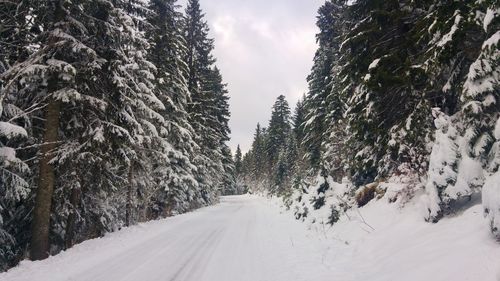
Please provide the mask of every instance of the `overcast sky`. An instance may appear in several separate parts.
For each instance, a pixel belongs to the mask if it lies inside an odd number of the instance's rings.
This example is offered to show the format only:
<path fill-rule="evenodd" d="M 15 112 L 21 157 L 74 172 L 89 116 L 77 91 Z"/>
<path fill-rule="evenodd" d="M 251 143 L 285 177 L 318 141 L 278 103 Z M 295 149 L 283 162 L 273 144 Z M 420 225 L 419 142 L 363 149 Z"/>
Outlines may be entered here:
<path fill-rule="evenodd" d="M 199 0 L 211 30 L 211 35 L 215 40 L 215 54 L 224 79 L 227 84 L 230 95 L 232 139 L 229 146 L 234 150 L 239 143 L 243 151 L 247 151 L 251 144 L 255 127 L 258 122 L 266 127 L 270 116 L 272 106 L 277 96 L 284 94 L 292 107 L 296 102 L 307 90 L 306 78 L 312 65 L 312 61 L 316 48 L 315 35 L 318 31 L 315 25 L 317 10 L 325 0 Z"/>

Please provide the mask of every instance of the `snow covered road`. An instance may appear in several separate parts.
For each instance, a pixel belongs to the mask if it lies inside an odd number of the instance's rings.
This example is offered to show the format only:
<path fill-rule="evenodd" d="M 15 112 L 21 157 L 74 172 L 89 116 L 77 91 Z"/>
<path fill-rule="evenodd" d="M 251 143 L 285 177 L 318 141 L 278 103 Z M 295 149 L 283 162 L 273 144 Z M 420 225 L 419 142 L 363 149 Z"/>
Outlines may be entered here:
<path fill-rule="evenodd" d="M 278 198 L 270 200 L 254 196 L 222 197 L 220 204 L 170 218 L 141 224 L 107 235 L 103 238 L 86 241 L 63 253 L 38 262 L 24 261 L 17 267 L 0 275 L 0 281 L 214 281 L 423 281 L 500 281 L 500 245 L 490 237 L 488 227 L 482 215 L 482 205 L 473 205 L 458 216 L 445 218 L 438 224 L 425 223 L 418 213 L 418 204 L 408 203 L 405 209 L 400 209 L 397 204 L 389 204 L 384 200 L 373 201 L 362 209 L 353 209 L 331 228 L 317 222 L 328 217 L 328 209 L 310 210 L 307 220 L 318 220 L 314 225 L 297 222 L 289 211 L 281 215 Z"/>
<path fill-rule="evenodd" d="M 324 261 L 325 246 L 322 241 L 317 239 L 316 233 L 308 231 L 288 214 L 282 214 L 266 200 L 249 196 L 222 197 L 221 204 L 164 220 L 147 223 L 108 235 L 104 238 L 87 241 L 67 251 L 44 261 L 34 262 L 25 261 L 18 267 L 5 274 L 0 274 L 0 280 L 18 281 L 23 280 L 51 281 L 64 280 L 80 281 L 115 280 L 130 281 L 134 280 L 197 281 L 311 281 L 332 280 L 332 270 Z"/>

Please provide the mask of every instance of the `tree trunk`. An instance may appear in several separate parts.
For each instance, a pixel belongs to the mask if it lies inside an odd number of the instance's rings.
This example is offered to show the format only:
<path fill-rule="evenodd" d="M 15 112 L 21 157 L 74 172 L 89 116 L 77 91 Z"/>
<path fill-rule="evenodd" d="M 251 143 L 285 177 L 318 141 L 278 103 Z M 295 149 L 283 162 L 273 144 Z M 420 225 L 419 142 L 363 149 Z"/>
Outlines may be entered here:
<path fill-rule="evenodd" d="M 55 168 L 49 163 L 52 158 L 52 154 L 57 146 L 61 106 L 61 102 L 49 97 L 47 107 L 46 106 L 43 140 L 40 151 L 38 187 L 36 193 L 35 204 L 33 216 L 30 251 L 30 256 L 32 260 L 40 260 L 48 257 L 50 248 L 49 237 L 50 220 L 52 200 L 55 182 Z M 52 0 L 55 8 L 53 22 L 56 23 L 63 19 L 65 15 L 65 10 L 63 9 L 61 0 Z M 48 81 L 47 91 L 50 95 L 58 89 L 58 79 L 56 75 Z M 48 46 L 57 43 L 58 38 L 49 38 Z"/>
<path fill-rule="evenodd" d="M 78 203 L 80 199 L 80 190 L 76 188 L 73 188 L 71 192 L 70 201 L 72 208 L 71 212 L 68 216 L 66 228 L 65 243 L 65 248 L 68 249 L 72 247 L 75 243 L 75 231 L 76 221 L 77 215 L 76 215 L 78 208 Z"/>
<path fill-rule="evenodd" d="M 127 227 L 130 226 L 131 222 L 132 203 L 132 199 L 133 179 L 133 165 L 132 163 L 129 169 L 128 178 L 127 201 L 126 206 L 126 222 L 125 222 Z"/>
<path fill-rule="evenodd" d="M 41 147 L 41 154 L 39 164 L 39 176 L 38 187 L 36 192 L 36 196 L 32 228 L 31 247 L 31 260 L 39 260 L 47 258 L 49 254 L 49 232 L 52 198 L 55 182 L 55 174 L 54 167 L 49 163 L 52 158 L 52 153 L 57 146 L 59 125 L 60 109 L 60 101 L 56 101 L 51 98 L 47 106 L 45 116 L 45 129 L 43 137 L 43 143 Z"/>

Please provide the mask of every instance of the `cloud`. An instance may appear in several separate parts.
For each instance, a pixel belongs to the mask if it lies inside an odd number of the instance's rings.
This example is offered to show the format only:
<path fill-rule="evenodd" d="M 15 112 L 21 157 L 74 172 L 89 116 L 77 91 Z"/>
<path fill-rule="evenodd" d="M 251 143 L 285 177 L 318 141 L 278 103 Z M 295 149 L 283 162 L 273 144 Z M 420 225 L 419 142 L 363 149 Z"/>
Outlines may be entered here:
<path fill-rule="evenodd" d="M 271 113 L 271 108 L 277 96 L 281 94 L 285 95 L 292 107 L 307 90 L 306 78 L 312 65 L 312 60 L 316 49 L 315 34 L 317 30 L 315 25 L 317 10 L 324 0 L 253 0 L 249 1 L 235 0 L 201 0 L 201 5 L 211 29 L 211 34 L 215 39 L 215 55 L 225 81 L 228 85 L 230 95 L 232 139 L 230 145 L 233 150 L 239 143 L 244 151 L 248 150 L 251 144 L 255 127 L 258 121 L 266 127 Z"/>

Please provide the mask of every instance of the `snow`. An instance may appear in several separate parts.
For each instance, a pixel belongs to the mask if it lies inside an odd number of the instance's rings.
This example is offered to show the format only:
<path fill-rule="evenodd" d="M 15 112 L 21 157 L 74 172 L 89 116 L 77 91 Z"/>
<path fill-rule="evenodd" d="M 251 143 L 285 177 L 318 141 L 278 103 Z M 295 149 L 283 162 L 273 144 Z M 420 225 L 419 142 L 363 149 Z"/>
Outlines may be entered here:
<path fill-rule="evenodd" d="M 0 276 L 1 281 L 11 281 L 32 280 L 35 275 L 37 281 L 78 280 L 104 281 L 115 280 L 143 280 L 243 281 L 268 280 L 279 281 L 306 280 L 329 280 L 333 272 L 328 266 L 322 263 L 322 243 L 289 215 L 281 215 L 277 209 L 270 206 L 268 201 L 257 197 L 242 196 L 222 198 L 221 204 L 191 213 L 153 222 L 146 223 L 107 235 L 103 238 L 87 241 L 67 251 L 43 261 L 36 262 L 24 261 L 17 267 Z"/>
<path fill-rule="evenodd" d="M 498 9 L 488 8 L 485 16 L 483 22 L 483 27 L 486 33 L 488 30 L 488 28 L 490 24 L 496 16 L 497 17 L 500 13 L 500 9 Z"/>
<path fill-rule="evenodd" d="M 323 254 L 325 263 L 331 266 L 334 272 L 330 280 L 343 280 L 360 281 L 364 280 L 377 281 L 397 280 L 412 281 L 430 280 L 434 281 L 467 280 L 498 281 L 500 277 L 500 244 L 493 239 L 488 228 L 488 220 L 484 218 L 481 204 L 471 205 L 456 216 L 443 218 L 438 224 L 426 223 L 421 216 L 423 194 L 421 190 L 409 201 L 390 204 L 395 195 L 405 189 L 405 184 L 389 183 L 381 183 L 387 191 L 380 200 L 375 199 L 362 208 L 353 207 L 332 226 L 325 225 L 323 220 L 325 216 L 319 210 L 308 214 L 307 225 L 325 244 L 327 252 Z M 327 205 L 332 201 L 327 201 Z"/>
<path fill-rule="evenodd" d="M 459 13 L 459 11 L 456 11 L 455 14 L 455 18 L 453 26 L 452 26 L 450 31 L 442 37 L 440 41 L 437 44 L 437 46 L 442 47 L 444 46 L 453 39 L 453 35 L 459 30 L 459 25 L 462 19 L 462 17 Z"/>
<path fill-rule="evenodd" d="M 380 62 L 380 58 L 376 59 L 373 61 L 372 62 L 369 66 L 368 69 L 369 70 L 373 69 L 377 67 L 379 62 Z"/>
<path fill-rule="evenodd" d="M 494 131 L 494 135 L 497 140 L 500 140 L 500 118 L 499 118 L 496 123 L 495 129 Z"/>
<path fill-rule="evenodd" d="M 500 209 L 498 203 L 500 200 L 500 172 L 496 172 L 487 178 L 484 185 L 482 190 L 483 204 L 485 211 L 486 217 L 488 217 L 490 221 L 490 225 L 493 232 L 497 237 L 500 237 Z"/>
<path fill-rule="evenodd" d="M 500 202 L 500 171 L 498 171 L 499 159 L 500 141 L 500 117 L 496 123 L 494 132 L 494 136 L 496 140 L 491 149 L 493 157 L 492 163 L 490 168 L 492 173 L 487 176 L 482 191 L 483 204 L 485 211 L 485 215 L 490 221 L 490 226 L 493 233 L 500 240 L 500 210 L 499 206 Z"/>
<path fill-rule="evenodd" d="M 434 19 L 433 23 L 429 26 L 428 30 L 427 30 L 429 34 L 432 34 L 432 31 L 438 22 L 437 19 Z"/>
<path fill-rule="evenodd" d="M 450 91 L 452 87 L 451 82 L 449 79 L 446 84 L 443 86 L 442 91 L 444 92 L 448 92 Z"/>
<path fill-rule="evenodd" d="M 17 162 L 18 160 L 16 156 L 16 154 L 15 149 L 8 147 L 0 147 L 0 164 L 5 166 L 9 166 L 9 162 Z"/>
<path fill-rule="evenodd" d="M 500 38 L 500 31 L 498 31 L 494 34 L 483 43 L 482 48 L 484 49 L 488 48 L 493 47 L 499 44 Z"/>
<path fill-rule="evenodd" d="M 322 281 L 341 280 L 345 281 L 430 280 L 437 281 L 466 280 L 497 281 L 500 276 L 500 246 L 491 239 L 480 205 L 472 206 L 459 216 L 444 219 L 438 224 L 425 223 L 418 214 L 419 205 L 414 200 L 401 210 L 397 204 L 388 204 L 386 200 L 373 201 L 364 207 L 352 210 L 332 227 L 317 224 L 310 227 L 293 219 L 292 213 L 280 210 L 281 200 L 245 195 L 241 196 L 223 197 L 219 205 L 202 209 L 195 212 L 162 220 L 145 223 L 110 234 L 100 239 L 89 240 L 67 251 L 43 261 L 24 261 L 17 267 L 0 275 L 0 281 L 36 280 L 41 281 L 73 280 L 145 280 L 248 281 L 270 280 L 275 281 Z M 339 192 L 346 191 L 338 183 Z"/>
<path fill-rule="evenodd" d="M 435 281 L 444 280 L 472 280 L 493 281 L 498 279 L 500 272 L 500 246 L 490 237 L 486 221 L 481 217 L 482 209 L 479 204 L 465 211 L 461 216 L 443 219 L 439 224 L 429 224 L 421 220 L 419 214 L 420 207 L 416 204 L 407 206 L 400 211 L 396 205 L 389 205 L 383 200 L 371 203 L 364 208 L 360 209 L 358 216 L 353 210 L 350 222 L 346 217 L 331 230 L 330 237 L 350 244 L 338 256 L 336 264 L 347 277 L 338 280 L 369 280 L 374 281 L 381 280 L 431 280 Z"/>
<path fill-rule="evenodd" d="M 429 161 L 429 165 L 428 178 L 426 186 L 426 196 L 423 201 L 426 202 L 426 209 L 428 210 L 429 214 L 424 217 L 429 220 L 433 220 L 439 215 L 441 199 L 439 197 L 438 188 L 445 189 L 450 183 L 455 181 L 457 177 L 457 173 L 453 170 L 453 166 L 457 163 L 457 155 L 459 148 L 455 141 L 457 137 L 458 133 L 456 129 L 453 125 L 450 117 L 435 109 L 433 113 L 435 117 L 434 123 L 436 128 L 435 139 Z"/>
<path fill-rule="evenodd" d="M 11 138 L 20 137 L 27 138 L 27 133 L 25 129 L 19 126 L 6 122 L 0 122 L 0 136 L 2 136 L 10 139 Z"/>

